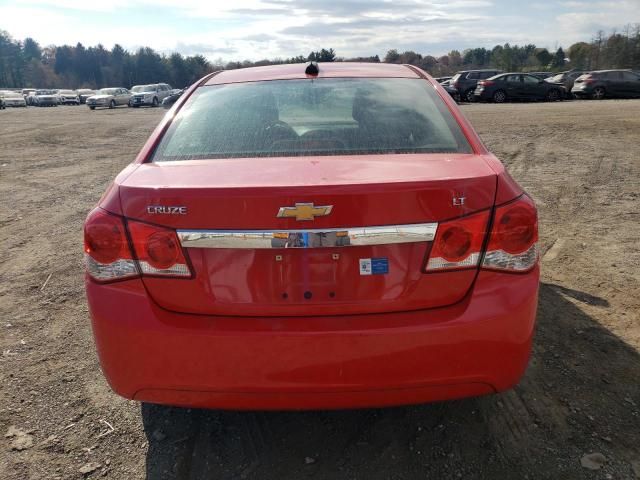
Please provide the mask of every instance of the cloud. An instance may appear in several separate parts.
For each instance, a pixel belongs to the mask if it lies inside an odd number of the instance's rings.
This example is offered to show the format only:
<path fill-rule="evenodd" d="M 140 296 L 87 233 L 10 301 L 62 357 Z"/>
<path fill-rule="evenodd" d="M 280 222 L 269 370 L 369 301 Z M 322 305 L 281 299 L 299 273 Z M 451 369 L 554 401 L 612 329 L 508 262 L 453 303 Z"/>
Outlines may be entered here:
<path fill-rule="evenodd" d="M 147 45 L 161 52 L 179 51 L 184 54 L 202 54 L 213 59 L 236 60 L 294 56 L 322 48 L 334 48 L 341 57 L 384 55 L 388 49 L 409 50 L 438 56 L 450 50 L 507 43 L 533 43 L 553 49 L 560 45 L 566 47 L 579 40 L 588 40 L 600 29 L 609 32 L 630 22 L 640 22 L 639 0 L 562 0 L 539 2 L 524 0 L 182 0 L 101 0 L 0 0 L 0 18 L 20 18 L 29 20 L 7 23 L 4 27 L 16 38 L 33 37 L 42 44 L 102 44 L 109 48 L 116 42 L 131 50 L 134 46 Z"/>

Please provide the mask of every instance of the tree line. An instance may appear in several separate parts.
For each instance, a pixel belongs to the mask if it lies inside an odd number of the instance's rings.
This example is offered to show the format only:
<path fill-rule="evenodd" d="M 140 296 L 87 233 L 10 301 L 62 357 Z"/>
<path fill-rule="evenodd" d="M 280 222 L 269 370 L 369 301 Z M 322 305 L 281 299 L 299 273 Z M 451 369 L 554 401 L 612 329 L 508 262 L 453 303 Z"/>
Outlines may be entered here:
<path fill-rule="evenodd" d="M 496 68 L 506 71 L 558 71 L 570 69 L 591 70 L 614 68 L 640 68 L 640 25 L 628 25 L 619 32 L 615 31 L 607 35 L 600 30 L 589 42 L 577 42 L 565 50 L 561 47 L 551 51 L 529 44 L 523 46 L 506 44 L 489 49 L 481 47 L 461 51 L 453 50 L 445 55 L 437 57 L 412 51 L 389 50 L 382 59 L 378 55 L 367 57 L 341 58 L 330 48 L 288 58 L 223 62 L 209 60 L 202 55 L 184 56 L 178 52 L 166 55 L 145 46 L 132 53 L 117 44 L 110 51 L 101 45 L 85 47 L 81 44 L 43 47 L 33 39 L 15 40 L 6 32 L 0 30 L 0 88 L 38 87 L 43 88 L 99 88 L 107 86 L 131 86 L 137 84 L 167 82 L 176 87 L 186 87 L 211 71 L 256 66 L 305 62 L 311 60 L 323 62 L 339 61 L 381 62 L 416 65 L 435 76 L 448 76 L 462 69 L 481 68 Z"/>

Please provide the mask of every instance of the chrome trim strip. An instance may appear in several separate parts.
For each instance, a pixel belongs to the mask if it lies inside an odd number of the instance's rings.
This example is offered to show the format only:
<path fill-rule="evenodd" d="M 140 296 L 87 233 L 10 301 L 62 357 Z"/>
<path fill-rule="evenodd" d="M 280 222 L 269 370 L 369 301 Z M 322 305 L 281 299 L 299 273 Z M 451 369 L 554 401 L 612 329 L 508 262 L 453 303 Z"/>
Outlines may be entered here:
<path fill-rule="evenodd" d="M 182 247 L 193 248 L 265 249 L 278 248 L 315 248 L 395 244 L 433 241 L 438 224 L 434 223 L 417 224 L 323 229 L 283 230 L 177 230 Z"/>

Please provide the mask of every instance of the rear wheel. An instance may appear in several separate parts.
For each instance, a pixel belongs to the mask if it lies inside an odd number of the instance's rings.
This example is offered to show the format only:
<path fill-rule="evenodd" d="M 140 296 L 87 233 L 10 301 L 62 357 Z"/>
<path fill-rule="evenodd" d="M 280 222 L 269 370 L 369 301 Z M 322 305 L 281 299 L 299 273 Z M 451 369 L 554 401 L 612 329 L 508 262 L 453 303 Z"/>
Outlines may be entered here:
<path fill-rule="evenodd" d="M 592 98 L 596 100 L 600 100 L 604 98 L 606 93 L 604 87 L 596 87 L 592 95 Z"/>
<path fill-rule="evenodd" d="M 556 101 L 560 99 L 560 94 L 559 90 L 555 89 L 552 89 L 547 92 L 546 99 L 549 101 Z"/>
<path fill-rule="evenodd" d="M 95 110 L 95 106 L 90 106 L 90 108 L 89 106 L 90 110 Z"/>
<path fill-rule="evenodd" d="M 462 99 L 467 102 L 473 102 L 474 98 L 474 88 L 470 88 L 463 93 Z"/>
<path fill-rule="evenodd" d="M 497 90 L 493 95 L 493 101 L 496 103 L 503 103 L 506 101 L 507 97 L 506 93 L 502 90 Z"/>

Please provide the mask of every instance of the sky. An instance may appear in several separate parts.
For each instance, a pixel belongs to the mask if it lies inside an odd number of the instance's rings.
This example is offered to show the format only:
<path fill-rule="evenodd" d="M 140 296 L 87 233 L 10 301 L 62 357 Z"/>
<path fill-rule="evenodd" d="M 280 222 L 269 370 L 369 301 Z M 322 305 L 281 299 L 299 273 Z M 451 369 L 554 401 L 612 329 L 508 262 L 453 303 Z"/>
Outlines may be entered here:
<path fill-rule="evenodd" d="M 130 51 L 144 45 L 166 53 L 177 51 L 186 55 L 201 54 L 212 60 L 253 60 L 304 55 L 321 48 L 333 48 L 340 57 L 383 55 L 392 48 L 439 56 L 452 50 L 508 43 L 515 44 L 533 43 L 552 49 L 567 47 L 578 41 L 588 41 L 599 29 L 609 33 L 628 24 L 640 23 L 640 0 L 589 0 L 567 1 L 519 0 L 204 0 L 0 0 L 0 30 L 7 30 L 15 39 L 34 38 L 43 46 L 82 43 L 86 46 L 102 43 L 107 49 L 118 43 Z"/>

